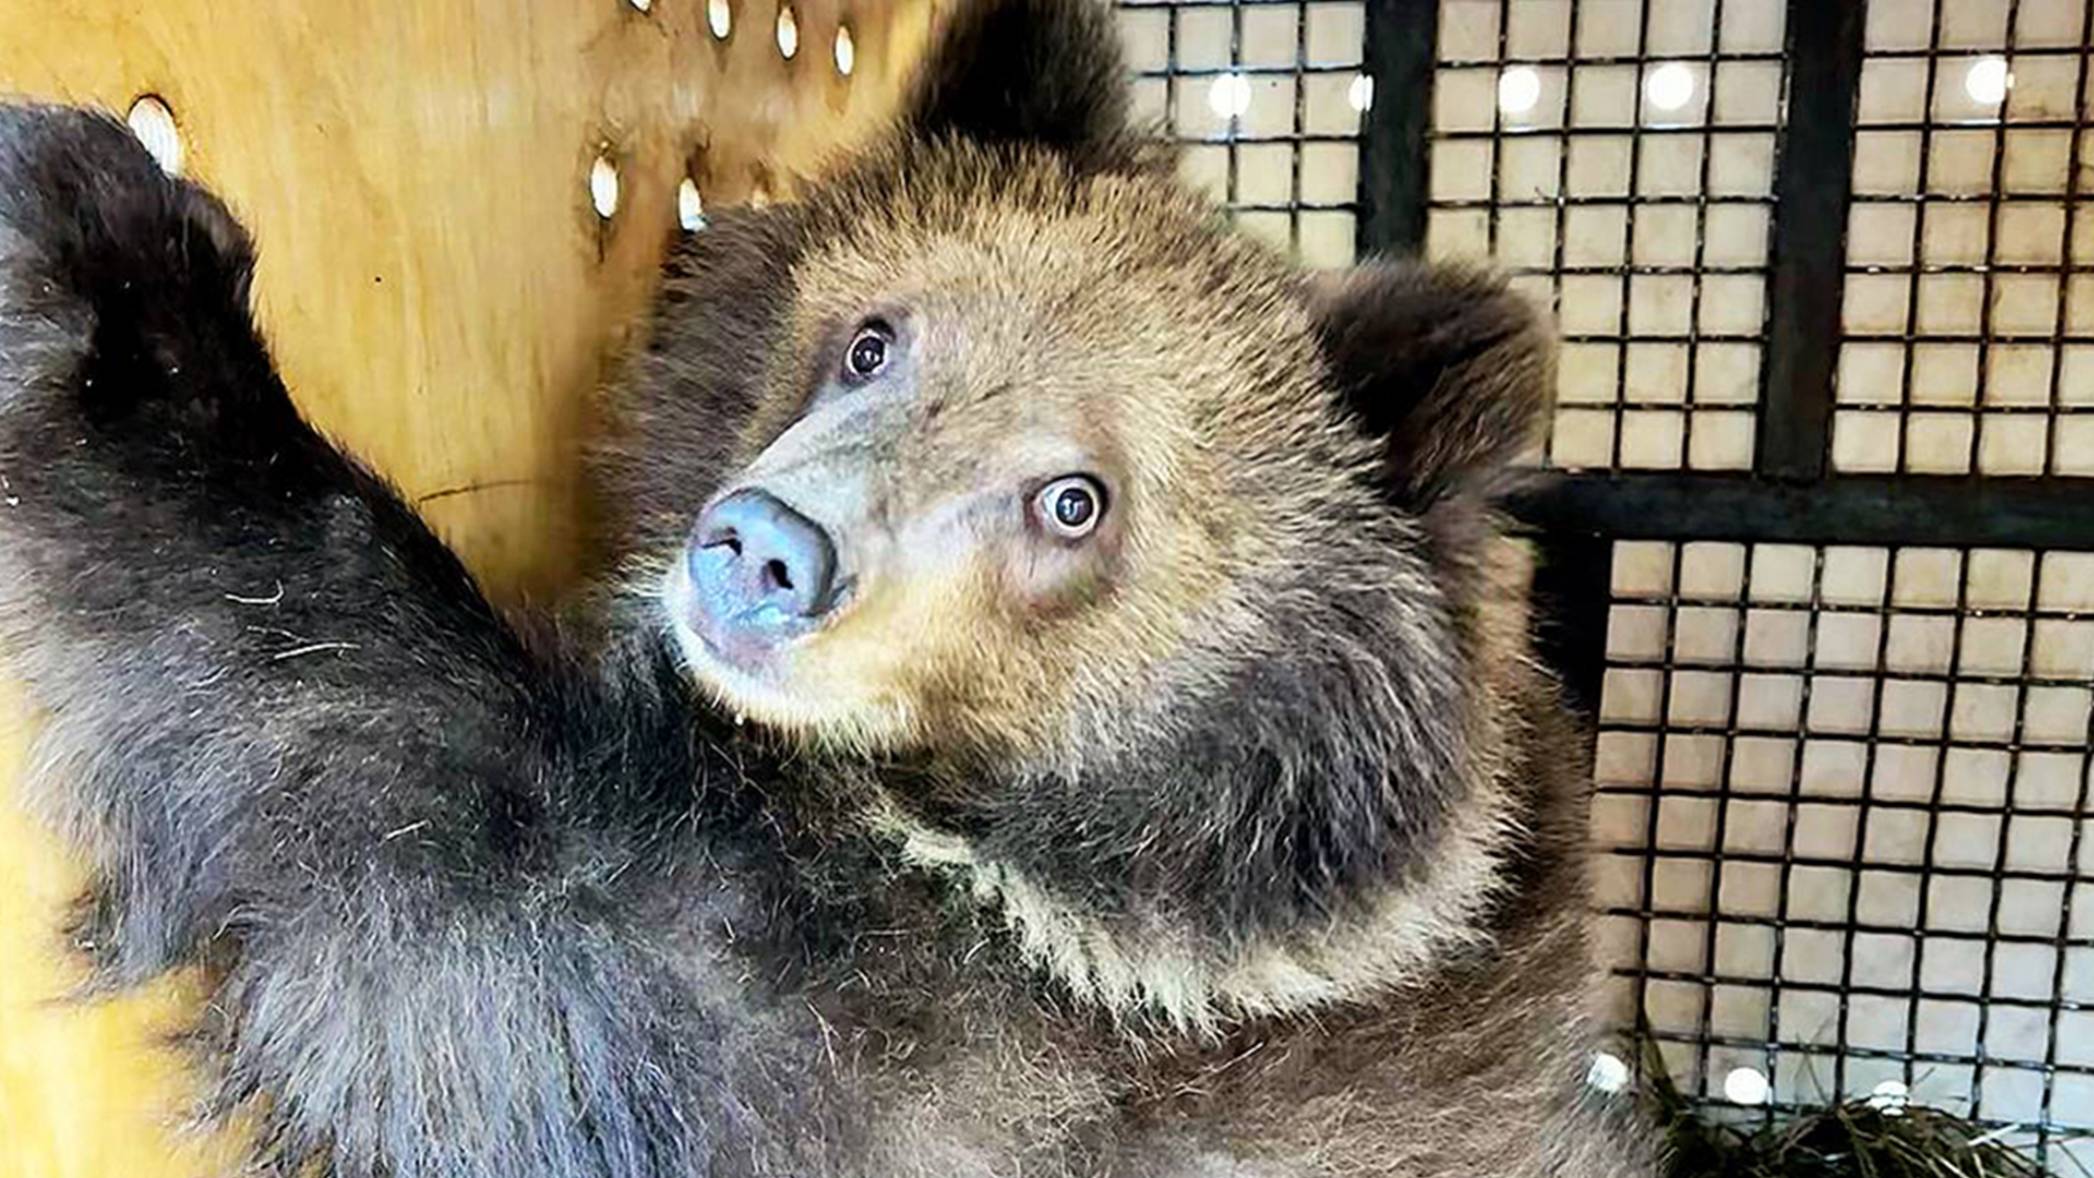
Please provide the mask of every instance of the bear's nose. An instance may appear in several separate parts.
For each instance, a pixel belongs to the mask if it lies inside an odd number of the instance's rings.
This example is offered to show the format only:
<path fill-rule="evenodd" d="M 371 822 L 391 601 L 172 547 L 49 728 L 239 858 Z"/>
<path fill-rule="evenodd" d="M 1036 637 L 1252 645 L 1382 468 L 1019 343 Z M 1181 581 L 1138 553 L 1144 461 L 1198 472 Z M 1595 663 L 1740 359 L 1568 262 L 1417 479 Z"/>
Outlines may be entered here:
<path fill-rule="evenodd" d="M 715 620 L 736 625 L 774 626 L 819 617 L 831 607 L 836 565 L 835 547 L 823 529 L 768 492 L 744 488 L 718 500 L 700 515 L 687 556 L 692 581 L 702 607 L 715 613 Z"/>

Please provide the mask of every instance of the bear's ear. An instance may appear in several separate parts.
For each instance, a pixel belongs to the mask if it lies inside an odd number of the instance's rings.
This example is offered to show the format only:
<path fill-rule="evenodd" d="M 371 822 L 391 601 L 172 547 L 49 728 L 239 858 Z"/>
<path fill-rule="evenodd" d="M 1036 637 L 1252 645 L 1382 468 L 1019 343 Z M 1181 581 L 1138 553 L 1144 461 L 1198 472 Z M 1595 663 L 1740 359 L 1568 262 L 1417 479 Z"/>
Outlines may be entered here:
<path fill-rule="evenodd" d="M 1373 263 L 1309 281 L 1310 313 L 1341 402 L 1363 431 L 1383 441 L 1386 483 L 1400 504 L 1421 511 L 1448 495 L 1488 492 L 1514 459 L 1534 442 L 1553 395 L 1553 344 L 1541 313 L 1496 277 L 1479 271 L 1404 263 Z"/>
<path fill-rule="evenodd" d="M 910 128 L 924 137 L 957 136 L 995 145 L 1030 144 L 1084 156 L 1124 147 L 1128 138 L 1128 82 L 1112 16 L 1103 0 L 967 0 L 948 18 L 927 52 L 903 109 Z"/>

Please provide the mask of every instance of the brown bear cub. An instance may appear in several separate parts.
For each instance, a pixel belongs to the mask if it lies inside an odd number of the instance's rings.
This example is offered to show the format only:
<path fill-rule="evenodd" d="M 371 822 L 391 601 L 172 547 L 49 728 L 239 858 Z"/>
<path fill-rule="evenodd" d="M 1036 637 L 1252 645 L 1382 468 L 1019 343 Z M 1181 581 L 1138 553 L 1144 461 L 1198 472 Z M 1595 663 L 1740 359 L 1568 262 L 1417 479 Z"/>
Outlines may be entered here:
<path fill-rule="evenodd" d="M 1582 1080 L 1597 1044 L 1583 910 L 1584 743 L 1532 656 L 1487 501 L 1545 405 L 1551 346 L 1533 314 L 1488 277 L 1398 263 L 1311 279 L 1240 237 L 1173 179 L 1170 155 L 1129 126 L 1110 14 L 1088 0 L 982 0 L 951 20 L 894 128 L 781 205 L 726 214 L 678 248 L 602 474 L 622 517 L 612 603 L 583 626 L 505 619 L 394 493 L 299 419 L 247 317 L 247 239 L 212 197 L 162 175 L 112 120 L 53 108 L 0 107 L 0 613 L 11 658 L 45 705 L 32 799 L 97 868 L 78 937 L 113 984 L 203 962 L 216 988 L 198 1036 L 215 1114 L 245 1116 L 263 1172 L 352 1178 L 1458 1175 L 1494 1178 L 1652 1174 L 1643 1131 Z"/>

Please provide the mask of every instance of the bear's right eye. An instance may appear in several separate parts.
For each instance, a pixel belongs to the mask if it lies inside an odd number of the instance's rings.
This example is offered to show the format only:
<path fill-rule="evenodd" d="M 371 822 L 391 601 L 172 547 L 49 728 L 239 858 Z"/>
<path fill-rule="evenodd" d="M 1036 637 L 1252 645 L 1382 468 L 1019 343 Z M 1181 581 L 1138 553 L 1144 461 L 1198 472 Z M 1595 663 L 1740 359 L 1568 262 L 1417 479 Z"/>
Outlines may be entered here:
<path fill-rule="evenodd" d="M 1071 475 L 1054 480 L 1037 493 L 1034 500 L 1034 510 L 1044 526 L 1052 534 L 1066 540 L 1078 540 L 1090 534 L 1097 526 L 1104 509 L 1104 492 L 1095 480 L 1083 475 Z"/>
<path fill-rule="evenodd" d="M 892 334 L 885 324 L 874 322 L 862 327 L 852 340 L 845 357 L 845 378 L 853 384 L 873 378 L 887 366 L 892 342 Z"/>

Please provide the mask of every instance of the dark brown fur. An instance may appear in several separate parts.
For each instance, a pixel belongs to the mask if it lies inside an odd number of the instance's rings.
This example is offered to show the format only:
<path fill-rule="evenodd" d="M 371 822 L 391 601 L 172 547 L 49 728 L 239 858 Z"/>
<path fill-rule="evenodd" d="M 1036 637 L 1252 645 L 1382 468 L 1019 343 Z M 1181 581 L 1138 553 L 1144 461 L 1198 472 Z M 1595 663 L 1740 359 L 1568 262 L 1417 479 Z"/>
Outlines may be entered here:
<path fill-rule="evenodd" d="M 678 252 L 604 472 L 623 563 L 614 602 L 587 644 L 498 617 L 397 496 L 297 420 L 244 313 L 245 240 L 215 201 L 159 174 L 114 123 L 71 112 L 0 107 L 0 612 L 18 664 L 53 714 L 39 745 L 39 804 L 97 866 L 91 937 L 116 981 L 208 959 L 223 969 L 205 1034 L 218 1109 L 253 1113 L 266 1166 L 289 1173 L 313 1158 L 344 1178 L 733 1175 L 1486 1176 L 1651 1174 L 1644 1131 L 1581 1081 L 1596 1043 L 1584 910 L 1585 741 L 1528 653 L 1527 624 L 1488 501 L 1545 402 L 1551 349 L 1537 318 L 1490 277 L 1389 263 L 1313 280 L 1236 236 L 1170 177 L 1170 158 L 1127 126 L 1109 14 L 1084 0 L 983 0 L 958 15 L 893 132 L 813 180 L 802 201 L 725 214 Z M 833 532 L 856 585 L 846 607 L 748 674 L 713 663 L 689 640 L 678 571 L 694 516 L 735 486 L 772 488 Z M 1046 546 L 1024 525 L 1028 488 L 1074 463 L 1111 484 L 1108 514 L 1089 543 Z M 836 355 L 868 314 L 906 323 L 906 382 L 840 391 Z"/>

